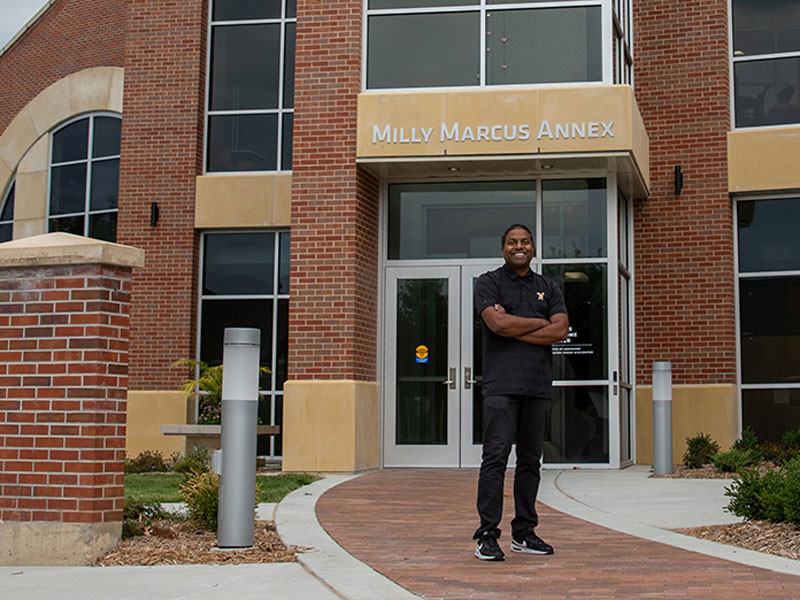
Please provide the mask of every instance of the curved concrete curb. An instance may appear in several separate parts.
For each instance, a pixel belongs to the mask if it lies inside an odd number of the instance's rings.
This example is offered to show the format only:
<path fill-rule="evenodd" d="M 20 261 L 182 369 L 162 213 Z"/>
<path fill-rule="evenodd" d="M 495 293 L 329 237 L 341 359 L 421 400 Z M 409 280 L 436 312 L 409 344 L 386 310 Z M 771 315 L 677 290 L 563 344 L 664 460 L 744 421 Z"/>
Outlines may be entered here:
<path fill-rule="evenodd" d="M 309 549 L 297 555 L 298 561 L 309 571 L 341 598 L 348 600 L 415 600 L 420 598 L 379 573 L 351 555 L 334 541 L 321 526 L 316 516 L 315 505 L 320 496 L 329 489 L 358 475 L 332 475 L 290 493 L 279 503 L 275 513 L 275 525 L 282 540 L 288 546 L 304 547 Z M 358 516 L 354 515 L 354 527 L 358 527 Z"/>
<path fill-rule="evenodd" d="M 591 500 L 577 496 L 573 497 L 559 487 L 559 477 L 571 471 L 551 471 L 543 470 L 538 499 L 549 507 L 577 518 L 597 524 L 610 529 L 638 537 L 715 557 L 782 573 L 800 576 L 800 562 L 680 534 L 647 523 L 647 514 L 652 514 L 658 511 L 657 507 L 650 503 L 641 507 L 641 511 L 639 515 L 628 513 L 624 515 L 617 514 L 592 506 Z M 620 494 L 624 493 L 624 487 L 617 490 Z"/>

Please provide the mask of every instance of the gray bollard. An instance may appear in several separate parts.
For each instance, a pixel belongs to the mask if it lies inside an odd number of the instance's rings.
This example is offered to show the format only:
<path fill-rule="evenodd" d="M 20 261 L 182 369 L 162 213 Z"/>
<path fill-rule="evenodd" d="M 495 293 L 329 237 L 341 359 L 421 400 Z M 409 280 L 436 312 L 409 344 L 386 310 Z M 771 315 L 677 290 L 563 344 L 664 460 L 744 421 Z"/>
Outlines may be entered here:
<path fill-rule="evenodd" d="M 218 548 L 240 548 L 254 546 L 254 504 L 256 461 L 256 443 L 260 342 L 260 330 L 249 328 L 225 328 L 224 335 L 222 401 L 222 431 L 221 435 L 222 459 L 219 494 L 218 521 Z"/>
<path fill-rule="evenodd" d="M 672 378 L 670 361 L 654 361 L 653 366 L 653 429 L 654 459 L 654 473 L 658 475 L 671 474 L 673 470 L 672 451 Z"/>

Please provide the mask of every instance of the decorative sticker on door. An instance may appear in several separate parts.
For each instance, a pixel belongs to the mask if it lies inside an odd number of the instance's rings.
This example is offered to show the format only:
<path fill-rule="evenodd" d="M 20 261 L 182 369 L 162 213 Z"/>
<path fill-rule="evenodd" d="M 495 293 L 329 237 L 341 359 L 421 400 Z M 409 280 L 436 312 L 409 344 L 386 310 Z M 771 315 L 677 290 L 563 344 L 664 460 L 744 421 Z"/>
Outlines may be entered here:
<path fill-rule="evenodd" d="M 424 364 L 429 362 L 429 350 L 427 346 L 423 345 L 418 345 L 415 350 L 415 362 L 418 363 Z"/>

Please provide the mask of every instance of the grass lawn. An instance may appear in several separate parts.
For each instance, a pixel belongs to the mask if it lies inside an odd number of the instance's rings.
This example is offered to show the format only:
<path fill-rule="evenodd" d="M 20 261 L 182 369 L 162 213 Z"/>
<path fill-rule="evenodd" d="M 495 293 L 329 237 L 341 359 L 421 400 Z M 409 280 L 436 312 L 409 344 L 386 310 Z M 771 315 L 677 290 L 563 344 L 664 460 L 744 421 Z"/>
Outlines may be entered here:
<path fill-rule="evenodd" d="M 136 502 L 146 504 L 160 502 L 182 502 L 178 485 L 183 483 L 184 478 L 182 474 L 174 473 L 143 473 L 139 474 L 127 474 L 125 478 L 125 503 Z M 308 484 L 318 479 L 317 475 L 301 473 L 295 474 L 259 475 L 256 480 L 262 490 L 258 495 L 258 502 L 279 502 L 285 495 L 298 488 Z"/>

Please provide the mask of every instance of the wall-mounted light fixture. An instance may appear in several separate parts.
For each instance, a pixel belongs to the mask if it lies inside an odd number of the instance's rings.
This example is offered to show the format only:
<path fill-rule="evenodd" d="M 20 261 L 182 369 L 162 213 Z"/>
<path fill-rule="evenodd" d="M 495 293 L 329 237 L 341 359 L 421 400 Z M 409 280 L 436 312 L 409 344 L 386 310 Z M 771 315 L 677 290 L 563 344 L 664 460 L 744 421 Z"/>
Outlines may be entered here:
<path fill-rule="evenodd" d="M 157 224 L 159 219 L 159 210 L 157 202 L 151 202 L 150 209 L 150 226 L 154 228 Z"/>
<path fill-rule="evenodd" d="M 674 170 L 674 191 L 675 195 L 680 195 L 683 187 L 683 175 L 682 170 L 680 165 L 675 165 Z"/>

